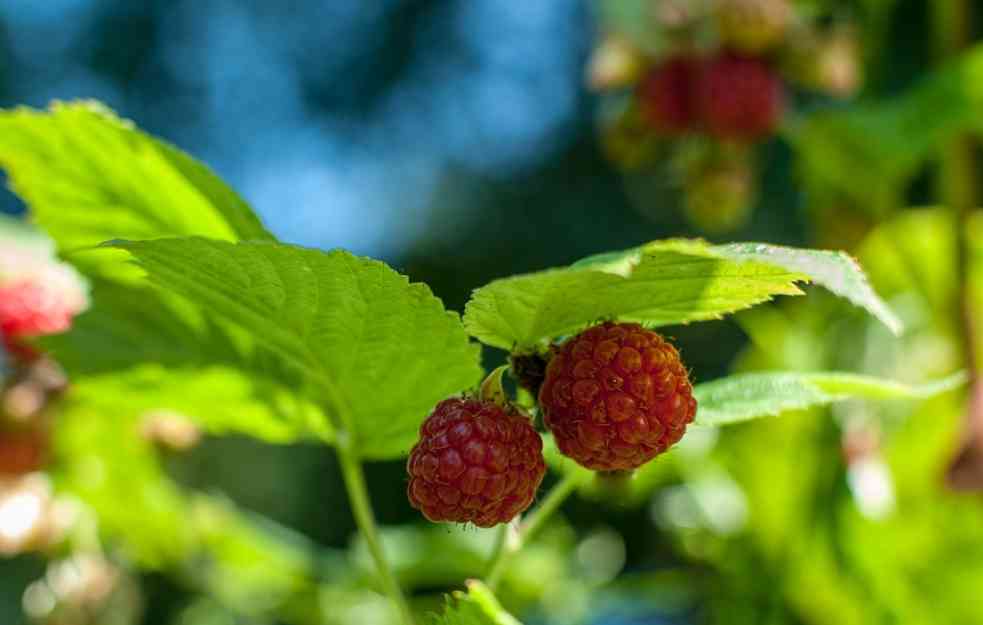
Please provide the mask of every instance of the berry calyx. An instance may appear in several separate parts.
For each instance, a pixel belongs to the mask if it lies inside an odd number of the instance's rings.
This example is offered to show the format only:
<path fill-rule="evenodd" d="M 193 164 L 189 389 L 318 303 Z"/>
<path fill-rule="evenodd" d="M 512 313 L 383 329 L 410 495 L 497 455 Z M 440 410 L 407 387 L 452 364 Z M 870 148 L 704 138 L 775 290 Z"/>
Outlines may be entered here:
<path fill-rule="evenodd" d="M 752 141 L 766 137 L 775 131 L 781 119 L 784 106 L 783 86 L 779 77 L 768 65 L 757 59 L 726 52 L 707 62 L 700 75 L 696 90 L 696 97 L 701 119 L 708 133 L 717 138 L 744 141 Z"/>
<path fill-rule="evenodd" d="M 694 91 L 699 72 L 699 63 L 696 59 L 685 56 L 678 56 L 667 60 L 658 65 L 648 73 L 638 87 L 637 97 L 642 117 L 659 133 L 668 136 L 676 136 L 692 131 L 697 124 L 697 110 L 694 98 Z"/>
<path fill-rule="evenodd" d="M 411 504 L 433 522 L 471 523 L 481 528 L 507 522 L 529 507 L 545 474 L 545 463 L 542 453 L 542 439 L 524 415 L 508 405 L 472 398 L 453 398 L 442 401 L 420 427 L 420 439 L 411 452 L 407 464 L 409 476 L 408 495 Z"/>
<path fill-rule="evenodd" d="M 550 362 L 539 399 L 546 424 L 553 433 L 559 450 L 586 468 L 599 471 L 621 471 L 635 469 L 662 453 L 681 439 L 687 426 L 694 418 L 697 406 L 688 376 L 676 349 L 658 334 L 637 324 L 607 322 L 585 331 L 564 343 Z"/>
<path fill-rule="evenodd" d="M 546 369 L 548 362 L 547 358 L 537 353 L 529 354 L 514 354 L 510 356 L 509 363 L 511 372 L 520 387 L 526 389 L 534 396 L 538 396 L 539 390 L 545 378 Z"/>

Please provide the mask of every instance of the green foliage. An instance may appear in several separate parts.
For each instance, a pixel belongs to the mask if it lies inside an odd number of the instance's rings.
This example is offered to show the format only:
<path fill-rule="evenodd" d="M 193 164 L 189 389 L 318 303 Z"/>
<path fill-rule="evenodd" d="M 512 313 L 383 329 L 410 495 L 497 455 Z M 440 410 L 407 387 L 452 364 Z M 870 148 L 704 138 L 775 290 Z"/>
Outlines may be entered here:
<path fill-rule="evenodd" d="M 477 290 L 466 308 L 464 323 L 469 332 L 484 343 L 505 349 L 526 348 L 576 330 L 598 319 L 615 319 L 664 325 L 711 319 L 767 301 L 775 295 L 801 295 L 796 283 L 814 281 L 869 311 L 897 332 L 901 323 L 870 288 L 856 263 L 845 254 L 754 244 L 711 246 L 700 241 L 670 240 L 650 243 L 630 250 L 590 257 L 564 269 L 554 269 L 497 280 Z"/>
<path fill-rule="evenodd" d="M 983 46 L 976 46 L 941 70 L 926 78 L 900 97 L 863 106 L 814 114 L 792 129 L 788 137 L 797 150 L 804 181 L 812 194 L 829 199 L 846 198 L 854 208 L 879 214 L 902 206 L 906 187 L 925 164 L 936 156 L 943 145 L 961 133 L 982 131 L 979 112 L 983 95 L 975 86 L 983 75 Z M 863 183 L 858 183 L 858 172 L 863 172 Z"/>
<path fill-rule="evenodd" d="M 147 414 L 169 404 L 183 408 L 208 406 L 207 415 L 218 407 L 232 419 L 239 409 L 252 409 L 214 379 L 188 380 L 188 389 L 159 388 L 156 384 L 141 388 L 152 374 L 136 372 L 123 381 L 113 376 L 90 378 L 75 385 L 63 408 L 54 436 L 59 461 L 53 474 L 58 491 L 72 493 L 95 511 L 101 532 L 129 558 L 143 568 L 175 572 L 190 585 L 208 592 L 242 614 L 284 613 L 285 622 L 303 625 L 316 621 L 290 617 L 293 602 L 314 592 L 316 575 L 309 545 L 270 529 L 270 524 L 253 521 L 224 500 L 186 492 L 166 475 L 152 442 L 140 435 Z M 209 391 L 216 393 L 210 401 L 206 395 Z"/>
<path fill-rule="evenodd" d="M 522 625 L 516 619 L 505 611 L 491 592 L 483 583 L 471 579 L 467 584 L 467 592 L 456 591 L 449 600 L 444 614 L 434 620 L 433 625 Z"/>
<path fill-rule="evenodd" d="M 239 327 L 253 342 L 278 356 L 312 385 L 294 390 L 324 405 L 335 425 L 353 435 L 360 454 L 370 458 L 392 458 L 406 453 L 415 439 L 417 428 L 429 409 L 440 400 L 477 383 L 480 373 L 478 347 L 469 343 L 455 314 L 446 311 L 425 285 L 413 284 L 379 261 L 356 257 L 341 250 L 327 253 L 290 246 L 264 243 L 229 243 L 198 238 L 117 243 L 112 246 L 130 251 L 156 285 L 187 298 L 207 314 Z"/>
<path fill-rule="evenodd" d="M 248 206 L 209 170 L 179 150 L 141 132 L 99 104 L 90 102 L 54 103 L 49 113 L 22 108 L 0 112 L 0 164 L 7 170 L 13 190 L 30 206 L 34 219 L 57 241 L 60 249 L 67 250 L 96 245 L 108 239 L 124 237 L 141 239 L 196 234 L 227 240 L 250 239 L 272 239 Z"/>
<path fill-rule="evenodd" d="M 925 399 L 963 385 L 968 377 L 961 373 L 937 382 L 920 386 L 911 386 L 870 376 L 831 372 L 773 373 L 764 372 L 737 375 L 698 385 L 693 389 L 699 405 L 695 424 L 713 426 L 730 424 L 766 416 L 776 416 L 784 412 L 819 406 L 850 398 L 861 398 L 882 400 L 903 399 Z"/>

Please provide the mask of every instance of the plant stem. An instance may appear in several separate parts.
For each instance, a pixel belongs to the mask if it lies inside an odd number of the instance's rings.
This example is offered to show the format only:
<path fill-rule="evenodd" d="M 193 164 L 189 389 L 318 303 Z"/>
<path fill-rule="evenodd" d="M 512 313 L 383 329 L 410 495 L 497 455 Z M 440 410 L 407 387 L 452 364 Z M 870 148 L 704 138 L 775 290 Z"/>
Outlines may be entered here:
<path fill-rule="evenodd" d="M 399 585 L 385 556 L 368 493 L 361 462 L 349 435 L 340 431 L 337 442 L 337 450 L 342 472 L 355 520 L 372 556 L 385 592 L 397 607 L 404 625 L 415 625 L 412 613 Z"/>
<path fill-rule="evenodd" d="M 960 463 L 976 457 L 973 451 L 983 449 L 983 380 L 980 376 L 978 346 L 978 329 L 972 307 L 972 250 L 968 232 L 969 220 L 979 201 L 976 160 L 973 141 L 966 135 L 954 139 L 943 148 L 937 182 L 939 198 L 951 210 L 957 254 L 956 262 L 957 282 L 957 323 L 966 352 L 965 360 L 970 376 L 970 395 L 966 415 L 966 442 L 950 471 L 950 481 Z M 971 5 L 965 0 L 937 0 L 932 3 L 934 10 L 935 50 L 938 61 L 943 62 L 960 53 L 970 43 Z"/>
<path fill-rule="evenodd" d="M 574 474 L 568 474 L 561 479 L 521 525 L 514 541 L 507 540 L 509 526 L 505 526 L 501 535 L 502 542 L 501 547 L 494 553 L 485 582 L 492 591 L 496 589 L 513 558 L 543 527 L 551 516 L 574 491 L 580 483 L 580 477 Z"/>

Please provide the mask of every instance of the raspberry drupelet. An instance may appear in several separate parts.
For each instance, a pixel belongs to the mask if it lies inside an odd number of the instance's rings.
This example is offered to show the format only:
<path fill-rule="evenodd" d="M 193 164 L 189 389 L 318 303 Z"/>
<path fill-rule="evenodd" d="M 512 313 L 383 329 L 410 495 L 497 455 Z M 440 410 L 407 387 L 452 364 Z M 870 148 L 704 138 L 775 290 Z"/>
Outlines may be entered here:
<path fill-rule="evenodd" d="M 643 118 L 663 136 L 678 136 L 694 130 L 697 124 L 698 111 L 695 99 L 695 88 L 701 66 L 696 58 L 680 56 L 666 60 L 652 69 L 644 78 L 638 88 L 638 98 Z"/>
<path fill-rule="evenodd" d="M 784 109 L 784 89 L 780 77 L 762 60 L 725 51 L 715 58 L 705 62 L 696 89 L 696 100 L 703 126 L 710 135 L 719 139 L 753 142 L 767 137 L 774 133 L 780 124 Z"/>
<path fill-rule="evenodd" d="M 687 373 L 676 349 L 658 334 L 637 324 L 607 322 L 585 331 L 564 343 L 550 362 L 539 399 L 546 424 L 553 433 L 559 450 L 586 468 L 599 471 L 633 470 L 649 461 L 679 441 L 695 416 L 697 405 Z"/>
<path fill-rule="evenodd" d="M 529 422 L 528 417 L 509 407 L 503 407 L 491 401 L 465 398 L 453 398 L 441 402 L 421 426 L 420 439 L 410 454 L 407 465 L 409 475 L 408 496 L 413 507 L 419 509 L 430 521 L 470 523 L 480 527 L 488 527 L 507 522 L 530 506 L 545 474 L 545 464 L 542 453 L 542 439 Z"/>

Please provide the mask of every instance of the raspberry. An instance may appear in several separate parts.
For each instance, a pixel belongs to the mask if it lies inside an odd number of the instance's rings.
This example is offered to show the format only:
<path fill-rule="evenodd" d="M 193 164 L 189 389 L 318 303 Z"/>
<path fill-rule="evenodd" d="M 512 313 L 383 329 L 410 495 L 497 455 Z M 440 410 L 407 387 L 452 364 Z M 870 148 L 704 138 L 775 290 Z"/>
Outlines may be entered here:
<path fill-rule="evenodd" d="M 542 440 L 524 415 L 491 402 L 474 399 L 453 398 L 441 402 L 420 427 L 420 440 L 413 449 L 406 465 L 410 478 L 408 493 L 410 503 L 432 521 L 470 522 L 480 527 L 488 527 L 507 522 L 530 506 L 545 473 L 545 464 L 542 453 Z"/>
<path fill-rule="evenodd" d="M 696 402 L 692 395 L 692 387 L 676 349 L 658 334 L 637 324 L 608 322 L 589 329 L 564 343 L 549 364 L 539 399 L 546 425 L 552 430 L 559 450 L 587 468 L 599 471 L 632 470 L 646 463 L 680 440 L 696 412 Z"/>
<path fill-rule="evenodd" d="M 648 123 L 661 133 L 668 136 L 680 135 L 693 130 L 697 120 L 694 98 L 694 88 L 699 72 L 699 63 L 693 58 L 681 56 L 669 59 L 651 70 L 639 86 L 637 95 L 642 115 Z"/>
<path fill-rule="evenodd" d="M 57 333 L 67 330 L 76 311 L 65 305 L 59 294 L 43 284 L 34 282 L 19 282 L 0 288 L 0 332 L 9 337 L 30 336 Z"/>
<path fill-rule="evenodd" d="M 766 64 L 756 59 L 741 56 L 727 52 L 708 62 L 701 73 L 696 90 L 701 119 L 709 134 L 724 139 L 755 140 L 773 133 L 780 120 L 784 106 L 783 88 L 780 79 Z"/>
<path fill-rule="evenodd" d="M 720 0 L 717 9 L 717 19 L 721 39 L 725 44 L 743 52 L 751 54 L 761 54 L 781 44 L 793 16 L 792 7 L 787 0 Z"/>
<path fill-rule="evenodd" d="M 87 287 L 83 278 L 70 266 L 57 260 L 46 242 L 38 243 L 27 243 L 0 238 L 0 332 L 8 343 L 18 338 L 62 332 L 69 328 L 73 317 L 88 306 Z"/>
<path fill-rule="evenodd" d="M 20 475 L 30 473 L 42 469 L 46 463 L 48 442 L 46 434 L 41 428 L 26 428 L 24 429 L 6 429 L 0 430 L 0 475 Z"/>

